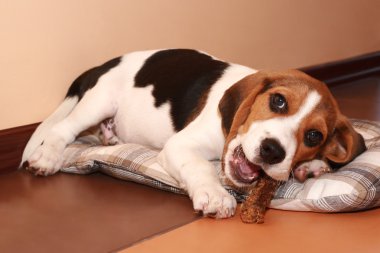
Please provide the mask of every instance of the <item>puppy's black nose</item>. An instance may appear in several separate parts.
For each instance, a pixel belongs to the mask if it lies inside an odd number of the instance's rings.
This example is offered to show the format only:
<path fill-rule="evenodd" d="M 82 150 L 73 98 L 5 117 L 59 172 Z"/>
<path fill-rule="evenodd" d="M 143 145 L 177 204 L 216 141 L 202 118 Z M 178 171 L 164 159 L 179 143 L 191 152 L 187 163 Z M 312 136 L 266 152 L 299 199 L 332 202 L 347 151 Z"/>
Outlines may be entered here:
<path fill-rule="evenodd" d="M 274 139 L 270 138 L 267 138 L 262 141 L 260 148 L 260 155 L 263 161 L 264 162 L 268 164 L 274 164 L 279 163 L 284 160 L 285 156 L 285 151 L 278 141 Z"/>

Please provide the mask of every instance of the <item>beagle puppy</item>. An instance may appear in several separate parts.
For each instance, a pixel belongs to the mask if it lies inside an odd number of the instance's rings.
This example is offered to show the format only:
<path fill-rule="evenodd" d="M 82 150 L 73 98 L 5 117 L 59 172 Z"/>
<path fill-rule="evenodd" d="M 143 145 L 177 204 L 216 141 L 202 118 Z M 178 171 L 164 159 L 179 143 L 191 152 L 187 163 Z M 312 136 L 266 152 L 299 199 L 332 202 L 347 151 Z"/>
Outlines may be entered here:
<path fill-rule="evenodd" d="M 37 175 L 52 175 L 61 169 L 63 151 L 81 132 L 102 122 L 103 135 L 113 143 L 128 142 L 137 143 L 162 150 L 158 157 L 160 164 L 188 193 L 193 202 L 194 209 L 219 218 L 226 218 L 235 214 L 236 200 L 222 187 L 215 169 L 209 160 L 221 159 L 225 174 L 232 183 L 238 186 L 252 185 L 262 172 L 275 179 L 283 181 L 294 175 L 302 182 L 311 173 L 317 176 L 329 170 L 327 162 L 337 165 L 348 163 L 356 156 L 365 150 L 363 139 L 340 112 L 337 104 L 325 84 L 297 70 L 279 72 L 257 71 L 248 67 L 223 61 L 200 51 L 188 49 L 169 49 L 135 52 L 116 58 L 83 73 L 71 85 L 63 102 L 54 113 L 42 122 L 30 139 L 23 153 L 22 164 L 27 161 L 27 169 Z M 111 127 L 102 121 L 109 118 L 113 119 Z"/>

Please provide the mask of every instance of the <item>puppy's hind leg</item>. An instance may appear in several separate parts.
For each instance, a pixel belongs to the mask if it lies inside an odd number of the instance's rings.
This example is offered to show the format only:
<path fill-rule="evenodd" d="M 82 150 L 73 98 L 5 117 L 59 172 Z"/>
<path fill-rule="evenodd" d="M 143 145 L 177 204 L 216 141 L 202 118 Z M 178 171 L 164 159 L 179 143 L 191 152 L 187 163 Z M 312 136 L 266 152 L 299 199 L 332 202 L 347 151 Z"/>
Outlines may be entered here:
<path fill-rule="evenodd" d="M 42 143 L 34 152 L 28 160 L 29 164 L 28 169 L 38 175 L 50 175 L 55 173 L 62 167 L 62 155 L 65 148 L 68 144 L 72 142 L 79 133 L 99 123 L 106 118 L 113 117 L 117 109 L 117 104 L 114 100 L 114 94 L 110 94 L 110 89 L 100 85 L 98 85 L 90 90 L 88 90 L 80 101 L 68 116 L 53 126 Z"/>
<path fill-rule="evenodd" d="M 103 120 L 101 124 L 100 125 L 101 132 L 100 137 L 101 140 L 103 145 L 115 145 L 123 143 L 116 135 L 114 120 L 113 118 L 108 118 L 110 119 Z"/>

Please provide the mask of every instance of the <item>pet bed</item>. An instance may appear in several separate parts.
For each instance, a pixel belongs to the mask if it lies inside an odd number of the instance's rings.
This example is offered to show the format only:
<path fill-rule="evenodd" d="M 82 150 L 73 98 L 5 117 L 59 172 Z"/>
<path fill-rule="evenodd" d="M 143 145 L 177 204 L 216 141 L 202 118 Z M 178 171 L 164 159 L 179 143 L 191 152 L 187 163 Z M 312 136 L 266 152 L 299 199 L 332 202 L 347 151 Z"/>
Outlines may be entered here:
<path fill-rule="evenodd" d="M 352 120 L 353 127 L 363 135 L 368 150 L 360 155 L 355 160 L 333 173 L 326 174 L 317 179 L 311 178 L 301 183 L 292 178 L 280 186 L 270 204 L 270 208 L 286 210 L 324 212 L 342 212 L 362 210 L 380 206 L 380 123 L 362 120 Z M 101 146 L 98 135 L 91 132 L 87 132 L 66 148 L 64 154 L 64 167 L 61 171 L 70 173 L 85 174 L 100 172 L 119 179 L 131 181 L 180 194 L 187 194 L 179 186 L 175 179 L 168 175 L 158 163 L 156 157 L 159 151 L 135 144 L 127 144 L 111 146 Z M 247 196 L 246 189 L 237 188 L 227 184 L 219 161 L 212 161 L 218 171 L 222 183 L 229 192 L 239 201 L 243 201 Z"/>

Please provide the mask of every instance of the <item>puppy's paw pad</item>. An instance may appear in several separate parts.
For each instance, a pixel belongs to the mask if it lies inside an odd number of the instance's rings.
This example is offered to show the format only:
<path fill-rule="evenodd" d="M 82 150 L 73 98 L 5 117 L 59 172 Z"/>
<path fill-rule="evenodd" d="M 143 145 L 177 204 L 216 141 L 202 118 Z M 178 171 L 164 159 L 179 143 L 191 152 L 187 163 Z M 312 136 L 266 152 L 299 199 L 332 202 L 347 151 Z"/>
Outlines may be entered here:
<path fill-rule="evenodd" d="M 322 160 L 314 160 L 307 162 L 303 163 L 294 170 L 294 174 L 295 178 L 301 182 L 304 182 L 307 178 L 314 177 L 318 177 L 326 173 L 332 172 L 331 171 L 331 169 L 328 164 L 327 164 Z"/>

